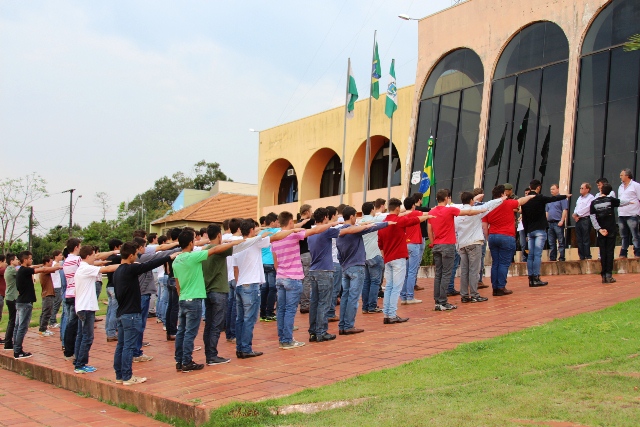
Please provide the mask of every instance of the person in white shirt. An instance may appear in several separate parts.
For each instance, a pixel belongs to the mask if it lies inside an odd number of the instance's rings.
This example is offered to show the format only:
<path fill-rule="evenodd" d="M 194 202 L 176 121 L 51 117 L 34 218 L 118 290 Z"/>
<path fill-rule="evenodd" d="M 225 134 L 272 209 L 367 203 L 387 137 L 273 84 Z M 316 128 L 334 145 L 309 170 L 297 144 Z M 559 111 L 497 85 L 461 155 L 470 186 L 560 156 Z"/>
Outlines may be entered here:
<path fill-rule="evenodd" d="M 604 194 L 602 193 L 602 189 L 604 184 L 609 184 L 609 183 L 608 179 L 603 177 L 596 180 L 596 184 L 598 189 L 598 193 L 593 197 L 597 198 L 605 196 L 616 198 L 616 194 L 613 190 L 608 194 Z"/>
<path fill-rule="evenodd" d="M 594 195 L 590 194 L 591 187 L 589 183 L 585 182 L 581 184 L 580 190 L 580 197 L 577 199 L 575 208 L 572 216 L 575 223 L 575 229 L 578 252 L 580 260 L 590 259 L 592 258 L 590 250 L 590 232 L 591 228 L 590 211 L 591 203 L 594 199 Z"/>
<path fill-rule="evenodd" d="M 620 255 L 621 258 L 627 258 L 630 236 L 633 244 L 635 257 L 640 257 L 640 233 L 638 229 L 640 210 L 640 204 L 636 202 L 640 200 L 640 184 L 634 181 L 631 169 L 627 168 L 622 170 L 620 174 L 621 184 L 618 191 L 618 198 L 633 202 L 625 207 L 621 206 L 618 210 L 618 225 L 622 241 Z"/>
<path fill-rule="evenodd" d="M 487 210 L 481 214 L 473 216 L 458 216 L 454 218 L 455 229 L 457 240 L 457 250 L 460 257 L 461 279 L 461 303 L 468 303 L 483 302 L 489 299 L 482 296 L 478 292 L 478 279 L 481 267 L 482 247 L 485 244 L 482 226 L 482 217 L 486 216 L 489 212 L 499 206 L 506 199 L 506 195 L 477 206 L 473 206 L 474 200 L 481 200 L 483 195 L 474 196 L 472 192 L 463 192 L 460 196 L 462 204 L 458 205 L 453 204 L 449 205 L 457 208 L 461 210 Z"/>
<path fill-rule="evenodd" d="M 95 372 L 96 368 L 88 365 L 89 357 L 89 353 L 94 337 L 94 330 L 95 312 L 99 310 L 98 302 L 95 287 L 96 278 L 103 273 L 110 273 L 116 270 L 120 265 L 114 265 L 102 267 L 93 265 L 96 260 L 95 252 L 93 246 L 84 245 L 80 248 L 79 255 L 81 262 L 74 274 L 75 288 L 75 309 L 78 319 L 78 332 L 75 345 L 76 353 L 76 359 L 74 363 L 75 368 L 74 372 L 81 374 Z"/>
<path fill-rule="evenodd" d="M 226 257 L 229 288 L 229 296 L 226 314 L 225 329 L 225 333 L 227 342 L 236 342 L 236 326 L 236 297 L 235 290 L 236 284 L 233 265 L 233 257 Z M 243 238 L 239 229 L 241 219 L 234 218 L 223 222 L 223 227 L 227 232 L 222 235 L 222 242 L 225 243 L 235 240 L 239 240 Z"/>
<path fill-rule="evenodd" d="M 51 274 L 52 281 L 54 287 L 55 297 L 52 315 L 49 321 L 49 328 L 60 328 L 60 325 L 57 321 L 57 315 L 61 306 L 63 300 L 62 289 L 62 279 L 61 274 L 65 274 L 59 270 Z M 62 262 L 64 258 L 60 250 L 54 250 L 52 254 L 54 261 L 54 266 L 58 265 L 62 266 Z"/>

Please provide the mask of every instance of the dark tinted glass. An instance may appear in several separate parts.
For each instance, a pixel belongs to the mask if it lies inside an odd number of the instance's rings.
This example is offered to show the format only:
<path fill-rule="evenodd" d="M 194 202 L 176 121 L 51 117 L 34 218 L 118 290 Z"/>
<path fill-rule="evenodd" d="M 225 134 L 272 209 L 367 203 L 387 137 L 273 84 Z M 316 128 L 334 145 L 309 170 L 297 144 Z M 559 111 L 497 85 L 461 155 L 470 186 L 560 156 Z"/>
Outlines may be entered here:
<path fill-rule="evenodd" d="M 604 176 L 617 176 L 621 169 L 628 167 L 633 168 L 635 161 L 636 142 L 635 127 L 636 120 L 638 116 L 637 106 L 638 102 L 638 96 L 631 98 L 627 98 L 609 103 L 607 118 L 607 126 L 605 147 L 604 172 Z"/>
<path fill-rule="evenodd" d="M 341 164 L 340 157 L 336 154 L 329 161 L 326 166 L 322 176 L 320 188 L 320 197 L 328 197 L 338 195 L 340 190 Z"/>
<path fill-rule="evenodd" d="M 629 37 L 640 32 L 640 3 L 636 0 L 614 0 L 599 13 L 589 29 L 582 47 L 582 54 L 585 55 L 589 53 L 610 47 L 619 45 L 628 41 Z"/>
<path fill-rule="evenodd" d="M 607 87 L 610 52 L 604 52 L 581 58 L 580 84 L 578 105 L 580 108 L 602 103 L 606 102 Z"/>
<path fill-rule="evenodd" d="M 566 93 L 568 70 L 568 62 L 563 62 L 543 69 L 543 81 L 541 97 L 540 115 L 551 115 L 557 113 L 564 113 L 566 101 Z"/>
<path fill-rule="evenodd" d="M 288 170 L 292 168 L 290 164 L 289 167 L 285 172 L 281 180 L 278 195 L 278 204 L 291 203 L 298 201 L 298 183 L 296 175 L 288 176 Z"/>
<path fill-rule="evenodd" d="M 599 104 L 592 106 L 579 108 L 577 118 L 572 175 L 571 193 L 577 194 L 580 186 L 582 182 L 589 182 L 593 184 L 596 178 L 604 176 L 611 180 L 614 178 L 602 175 L 602 158 L 604 135 L 605 112 L 606 104 Z M 575 199 L 570 203 L 575 207 Z"/>
<path fill-rule="evenodd" d="M 473 188 L 477 157 L 482 86 L 467 89 L 462 92 L 462 108 L 460 114 L 460 119 L 455 161 L 453 187 L 452 189 L 455 198 L 460 191 L 470 190 Z"/>
<path fill-rule="evenodd" d="M 435 134 L 439 109 L 439 96 L 425 101 L 421 101 L 419 114 L 414 152 L 412 173 L 422 171 L 426 157 L 428 144 L 427 143 L 430 136 Z M 418 192 L 419 184 L 411 184 L 411 193 Z"/>
<path fill-rule="evenodd" d="M 640 74 L 640 51 L 625 52 L 624 49 L 618 48 L 611 51 L 611 73 L 609 91 L 609 102 L 633 96 L 637 96 L 638 92 L 638 77 Z"/>
<path fill-rule="evenodd" d="M 539 121 L 538 138 L 535 156 L 535 160 L 534 177 L 542 182 L 547 184 L 558 183 L 559 179 L 564 127 L 564 111 L 550 116 L 541 116 Z"/>
<path fill-rule="evenodd" d="M 451 182 L 453 175 L 453 171 L 459 111 L 459 107 L 461 92 L 455 92 L 441 97 L 440 113 L 437 130 L 437 135 L 434 148 L 434 171 L 436 183 L 436 189 L 445 188 L 451 189 Z"/>
<path fill-rule="evenodd" d="M 371 164 L 370 173 L 370 180 L 369 189 L 373 190 L 387 187 L 389 164 L 388 150 L 389 148 L 389 142 L 387 139 L 384 144 L 375 155 Z M 395 145 L 393 145 L 392 166 L 392 177 L 391 186 L 401 185 L 399 179 L 401 175 L 399 157 Z"/>
<path fill-rule="evenodd" d="M 484 186 L 486 194 L 490 194 L 491 189 L 498 183 L 504 183 L 507 179 L 508 166 L 510 153 L 514 96 L 516 77 L 510 77 L 493 83 L 489 128 L 485 161 Z"/>
<path fill-rule="evenodd" d="M 476 53 L 469 49 L 460 49 L 450 53 L 439 62 L 431 73 L 423 90 L 421 99 L 426 99 L 436 95 L 450 92 L 461 89 L 483 82 L 484 78 L 484 72 L 481 60 Z"/>

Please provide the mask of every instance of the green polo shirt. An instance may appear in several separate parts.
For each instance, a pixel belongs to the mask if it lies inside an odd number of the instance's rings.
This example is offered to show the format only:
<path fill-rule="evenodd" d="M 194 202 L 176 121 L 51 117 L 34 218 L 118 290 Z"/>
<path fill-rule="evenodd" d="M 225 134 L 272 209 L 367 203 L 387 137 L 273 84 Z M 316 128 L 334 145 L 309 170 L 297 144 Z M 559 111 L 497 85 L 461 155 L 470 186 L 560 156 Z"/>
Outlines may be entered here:
<path fill-rule="evenodd" d="M 174 277 L 178 279 L 180 288 L 179 300 L 189 300 L 197 298 L 206 298 L 205 284 L 202 269 L 202 263 L 208 258 L 208 252 L 204 250 L 196 252 L 188 252 L 179 254 L 173 262 L 172 268 L 174 273 Z"/>
<path fill-rule="evenodd" d="M 6 283 L 6 288 L 5 299 L 8 301 L 15 301 L 19 294 L 16 284 L 16 279 L 17 271 L 15 267 L 8 265 L 4 275 Z"/>
<path fill-rule="evenodd" d="M 233 248 L 231 248 L 220 254 L 214 254 L 202 263 L 202 270 L 204 277 L 205 285 L 207 293 L 214 292 L 223 293 L 227 294 L 229 292 L 227 264 L 226 258 L 233 254 Z M 208 246 L 207 249 L 211 247 L 212 246 Z"/>

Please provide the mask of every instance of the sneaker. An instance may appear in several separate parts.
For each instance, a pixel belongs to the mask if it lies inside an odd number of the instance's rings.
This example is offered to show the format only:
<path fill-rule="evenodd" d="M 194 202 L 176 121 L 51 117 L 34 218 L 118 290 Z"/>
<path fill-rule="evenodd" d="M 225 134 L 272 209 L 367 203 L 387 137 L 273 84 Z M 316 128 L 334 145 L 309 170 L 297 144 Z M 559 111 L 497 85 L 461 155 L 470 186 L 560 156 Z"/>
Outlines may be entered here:
<path fill-rule="evenodd" d="M 24 351 L 20 353 L 15 353 L 14 351 L 14 359 L 22 359 L 29 358 L 33 356 L 31 353 L 25 352 Z"/>
<path fill-rule="evenodd" d="M 193 351 L 198 351 L 202 349 L 202 347 L 200 346 L 195 346 Z"/>
<path fill-rule="evenodd" d="M 447 303 L 443 304 L 436 304 L 434 310 L 437 311 L 447 311 L 458 308 L 457 307 L 457 306 Z"/>
<path fill-rule="evenodd" d="M 13 345 L 12 343 L 6 343 L 6 341 L 3 350 L 8 351 L 12 351 L 14 350 Z"/>
<path fill-rule="evenodd" d="M 206 364 L 210 366 L 215 365 L 223 364 L 231 362 L 230 361 L 230 359 L 216 356 L 209 360 L 207 360 Z"/>
<path fill-rule="evenodd" d="M 370 313 L 381 313 L 384 311 L 380 308 L 377 307 L 372 310 L 369 310 Z"/>
<path fill-rule="evenodd" d="M 177 372 L 181 372 L 182 370 L 182 364 L 181 362 L 177 362 L 176 365 L 176 370 Z"/>
<path fill-rule="evenodd" d="M 61 325 L 58 323 L 56 323 L 52 325 L 49 325 L 49 328 L 59 329 Z"/>
<path fill-rule="evenodd" d="M 76 368 L 74 369 L 74 373 L 79 374 L 92 373 L 98 370 L 94 367 L 87 365 L 86 365 L 80 368 Z"/>
<path fill-rule="evenodd" d="M 63 356 L 66 362 L 67 361 L 72 361 L 70 362 L 75 363 L 75 356 L 73 355 L 71 356 Z"/>
<path fill-rule="evenodd" d="M 227 338 L 226 341 L 230 343 L 234 343 L 236 342 L 236 338 Z"/>
<path fill-rule="evenodd" d="M 461 299 L 461 303 L 472 303 L 476 302 L 474 298 L 472 297 L 466 296 L 462 296 Z"/>
<path fill-rule="evenodd" d="M 140 384 L 146 382 L 147 378 L 145 377 L 140 377 L 132 376 L 130 379 L 123 381 L 123 385 L 127 386 L 131 385 Z"/>
<path fill-rule="evenodd" d="M 39 334 L 40 336 L 45 337 L 53 336 L 55 334 L 52 332 L 47 330 L 45 331 L 40 331 Z"/>
<path fill-rule="evenodd" d="M 93 372 L 97 371 L 97 368 L 94 367 L 89 365 L 85 365 L 84 367 L 86 371 L 90 373 Z"/>
<path fill-rule="evenodd" d="M 292 331 L 296 331 L 299 330 L 299 327 L 294 325 L 292 329 Z"/>
<path fill-rule="evenodd" d="M 106 341 L 109 342 L 117 342 L 118 340 L 117 336 L 107 336 Z"/>
<path fill-rule="evenodd" d="M 144 347 L 150 346 L 150 342 L 143 342 L 142 345 Z"/>
<path fill-rule="evenodd" d="M 422 300 L 419 300 L 414 298 L 409 300 L 404 301 L 405 306 L 406 305 L 417 304 L 422 303 Z"/>
<path fill-rule="evenodd" d="M 188 364 L 182 366 L 182 372 L 185 373 L 197 370 L 201 370 L 204 368 L 204 364 L 198 364 L 192 361 Z"/>
<path fill-rule="evenodd" d="M 460 295 L 460 292 L 459 291 L 454 289 L 453 291 L 447 291 L 447 296 L 455 296 Z"/>
<path fill-rule="evenodd" d="M 123 384 L 123 380 L 121 379 L 116 378 L 115 380 L 115 384 Z"/>
<path fill-rule="evenodd" d="M 267 319 L 266 321 L 270 322 L 277 321 L 277 317 L 275 316 L 267 316 L 266 319 Z"/>
<path fill-rule="evenodd" d="M 303 342 L 299 342 L 295 340 L 292 341 L 288 343 L 282 343 L 282 345 L 280 348 L 284 350 L 292 349 L 304 346 L 306 344 Z"/>
<path fill-rule="evenodd" d="M 166 331 L 166 326 L 163 326 L 163 331 Z"/>
<path fill-rule="evenodd" d="M 144 355 L 143 353 L 143 355 L 136 357 L 133 358 L 133 362 L 145 362 L 150 361 L 154 358 L 152 356 Z"/>
<path fill-rule="evenodd" d="M 471 297 L 475 300 L 472 302 L 483 302 L 488 301 L 488 298 L 480 296 L 475 296 L 477 297 Z"/>

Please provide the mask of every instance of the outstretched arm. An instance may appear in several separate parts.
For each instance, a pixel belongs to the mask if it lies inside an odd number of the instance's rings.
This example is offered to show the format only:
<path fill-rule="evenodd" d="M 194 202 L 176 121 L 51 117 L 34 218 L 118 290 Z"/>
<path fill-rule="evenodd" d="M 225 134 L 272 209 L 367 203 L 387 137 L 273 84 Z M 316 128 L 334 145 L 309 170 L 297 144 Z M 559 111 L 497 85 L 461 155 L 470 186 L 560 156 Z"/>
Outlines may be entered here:
<path fill-rule="evenodd" d="M 534 193 L 533 195 L 525 196 L 518 199 L 517 199 L 519 206 L 521 206 L 527 203 L 527 202 L 537 196 Z"/>
<path fill-rule="evenodd" d="M 460 210 L 459 216 L 472 216 L 481 214 L 487 212 L 487 209 L 485 208 L 483 209 L 472 209 Z"/>
<path fill-rule="evenodd" d="M 58 265 L 50 267 L 42 267 L 36 268 L 34 269 L 34 273 L 54 273 L 54 272 L 59 270 L 62 269 L 62 266 Z"/>
<path fill-rule="evenodd" d="M 333 222 L 331 223 L 330 223 L 318 225 L 310 229 L 305 229 L 305 237 L 308 237 L 312 235 L 321 233 L 338 224 L 337 222 Z"/>
<path fill-rule="evenodd" d="M 288 230 L 283 230 L 269 237 L 271 242 L 281 240 L 293 233 L 302 231 L 306 231 L 306 229 L 299 228 L 296 228 Z"/>
<path fill-rule="evenodd" d="M 244 242 L 244 240 L 233 240 L 235 241 L 214 246 L 208 249 L 208 256 L 210 256 L 224 252 L 231 248 Z"/>

